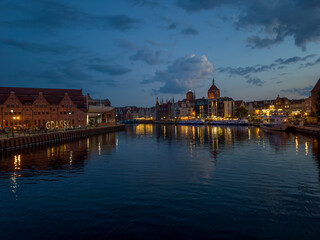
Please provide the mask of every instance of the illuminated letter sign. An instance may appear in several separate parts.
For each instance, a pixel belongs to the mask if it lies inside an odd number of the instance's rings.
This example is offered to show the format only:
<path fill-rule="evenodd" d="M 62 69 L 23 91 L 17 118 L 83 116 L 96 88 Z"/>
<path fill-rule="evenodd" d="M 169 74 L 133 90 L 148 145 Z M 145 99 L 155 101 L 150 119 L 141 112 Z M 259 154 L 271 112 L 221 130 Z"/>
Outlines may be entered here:
<path fill-rule="evenodd" d="M 46 124 L 46 129 L 49 129 L 47 130 L 52 129 L 52 130 L 55 129 L 64 129 L 69 128 L 69 123 L 71 122 L 64 120 L 60 120 L 62 121 L 47 121 Z"/>

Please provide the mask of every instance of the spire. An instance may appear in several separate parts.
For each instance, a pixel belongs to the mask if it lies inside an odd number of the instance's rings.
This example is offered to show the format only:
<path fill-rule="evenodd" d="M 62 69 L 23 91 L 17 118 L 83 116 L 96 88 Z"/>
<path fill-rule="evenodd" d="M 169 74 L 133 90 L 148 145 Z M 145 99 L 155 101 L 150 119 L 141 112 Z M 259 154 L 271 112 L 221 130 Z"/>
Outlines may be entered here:
<path fill-rule="evenodd" d="M 215 85 L 215 81 L 213 76 L 212 85 Z"/>
<path fill-rule="evenodd" d="M 159 103 L 158 100 L 158 96 L 156 99 L 156 105 L 160 104 Z"/>

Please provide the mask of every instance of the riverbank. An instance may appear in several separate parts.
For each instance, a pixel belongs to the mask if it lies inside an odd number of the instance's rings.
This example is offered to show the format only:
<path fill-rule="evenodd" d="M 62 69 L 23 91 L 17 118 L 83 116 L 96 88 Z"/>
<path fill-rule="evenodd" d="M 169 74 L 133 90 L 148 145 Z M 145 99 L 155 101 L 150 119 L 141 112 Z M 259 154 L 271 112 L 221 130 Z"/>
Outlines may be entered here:
<path fill-rule="evenodd" d="M 296 126 L 292 127 L 293 131 L 296 132 L 308 135 L 320 136 L 320 128 L 317 126 Z"/>
<path fill-rule="evenodd" d="M 70 130 L 62 132 L 57 132 L 45 133 L 31 136 L 27 136 L 13 137 L 8 139 L 4 139 L 0 140 L 0 151 L 8 151 L 16 149 L 34 146 L 38 145 L 58 143 L 62 143 L 62 142 L 74 140 L 91 136 L 96 135 L 124 130 L 126 125 L 121 124 L 121 125 L 92 128 L 76 130 Z"/>

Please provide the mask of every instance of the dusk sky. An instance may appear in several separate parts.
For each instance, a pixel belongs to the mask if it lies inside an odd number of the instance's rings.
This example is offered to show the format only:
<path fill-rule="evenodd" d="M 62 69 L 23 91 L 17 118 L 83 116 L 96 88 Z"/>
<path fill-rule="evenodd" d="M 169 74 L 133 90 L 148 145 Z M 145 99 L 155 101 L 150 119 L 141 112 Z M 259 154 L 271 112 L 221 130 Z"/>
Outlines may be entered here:
<path fill-rule="evenodd" d="M 80 0 L 74 1 L 2 0 L 0 4 L 0 74 L 1 86 L 61 88 L 82 88 L 84 93 L 88 92 L 95 98 L 109 98 L 113 106 L 135 105 L 140 106 L 153 106 L 157 96 L 164 99 L 168 98 L 183 99 L 189 89 L 196 92 L 196 98 L 207 96 L 207 91 L 211 84 L 213 76 L 223 96 L 229 96 L 236 100 L 242 99 L 246 101 L 254 100 L 273 99 L 278 95 L 293 98 L 301 98 L 309 96 L 309 92 L 320 76 L 320 0 L 269 0 L 174 0 L 170 1 L 142 0 L 120 0 L 114 1 L 96 0 L 90 1 Z"/>

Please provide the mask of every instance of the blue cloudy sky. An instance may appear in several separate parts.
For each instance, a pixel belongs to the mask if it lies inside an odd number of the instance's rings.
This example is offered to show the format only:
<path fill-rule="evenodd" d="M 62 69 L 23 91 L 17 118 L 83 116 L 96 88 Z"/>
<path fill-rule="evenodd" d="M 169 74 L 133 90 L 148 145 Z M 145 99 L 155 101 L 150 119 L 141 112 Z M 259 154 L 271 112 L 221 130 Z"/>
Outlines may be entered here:
<path fill-rule="evenodd" d="M 24 0 L 1 0 L 0 5 L 0 76 L 1 86 L 40 87 L 57 88 L 80 88 L 97 98 L 109 98 L 114 106 L 134 105 L 141 106 L 153 106 L 156 97 L 182 99 L 186 91 L 190 89 L 195 91 L 197 97 L 206 96 L 213 74 L 222 95 L 248 101 L 275 98 L 278 94 L 292 98 L 301 98 L 309 95 L 309 91 L 320 76 L 320 0 L 314 0 L 170 0 L 119 0 L 115 1 L 99 0 L 56 1 Z"/>

